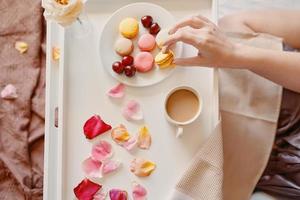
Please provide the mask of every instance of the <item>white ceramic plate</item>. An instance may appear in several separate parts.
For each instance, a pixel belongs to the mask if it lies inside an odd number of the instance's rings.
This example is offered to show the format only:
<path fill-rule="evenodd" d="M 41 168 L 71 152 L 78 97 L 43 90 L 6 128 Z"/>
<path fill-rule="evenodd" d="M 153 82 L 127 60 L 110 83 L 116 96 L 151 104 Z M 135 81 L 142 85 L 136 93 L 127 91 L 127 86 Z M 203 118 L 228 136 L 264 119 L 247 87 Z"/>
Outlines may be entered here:
<path fill-rule="evenodd" d="M 121 60 L 121 58 L 114 50 L 114 44 L 116 40 L 120 35 L 118 28 L 119 24 L 121 20 L 127 17 L 131 17 L 136 18 L 139 22 L 139 35 L 149 31 L 143 27 L 140 21 L 141 17 L 145 15 L 149 15 L 153 17 L 153 20 L 159 24 L 162 29 L 170 26 L 175 23 L 175 20 L 171 13 L 159 6 L 154 4 L 148 3 L 134 3 L 121 8 L 114 13 L 109 19 L 103 28 L 102 33 L 100 37 L 100 58 L 101 58 L 103 67 L 105 68 L 107 72 L 120 82 L 126 85 L 132 86 L 139 87 L 149 86 L 157 83 L 162 81 L 168 77 L 176 68 L 170 68 L 161 70 L 156 66 L 149 72 L 145 73 L 141 73 L 137 72 L 135 76 L 130 78 L 125 76 L 124 74 L 121 75 L 117 74 L 113 71 L 111 66 L 113 62 Z M 181 55 L 182 49 L 182 43 L 177 43 L 173 50 L 177 57 Z M 139 36 L 134 39 L 134 46 L 135 44 L 134 52 L 132 53 L 133 57 L 139 50 L 137 46 L 136 41 Z M 159 52 L 158 48 L 157 48 L 151 52 L 154 56 Z"/>

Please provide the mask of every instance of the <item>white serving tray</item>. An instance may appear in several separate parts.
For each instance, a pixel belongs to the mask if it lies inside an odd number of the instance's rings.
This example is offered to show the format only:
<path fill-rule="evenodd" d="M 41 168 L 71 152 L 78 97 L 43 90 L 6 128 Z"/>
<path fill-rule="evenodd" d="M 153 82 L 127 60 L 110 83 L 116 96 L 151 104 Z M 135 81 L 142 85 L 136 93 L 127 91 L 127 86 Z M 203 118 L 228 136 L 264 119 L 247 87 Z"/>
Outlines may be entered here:
<path fill-rule="evenodd" d="M 115 153 L 114 158 L 122 161 L 123 165 L 119 172 L 109 176 L 101 182 L 105 189 L 120 188 L 127 190 L 131 197 L 131 187 L 132 181 L 137 181 L 146 187 L 149 193 L 148 200 L 165 200 L 187 165 L 211 131 L 214 124 L 218 117 L 217 74 L 210 68 L 179 68 L 171 77 L 156 85 L 144 88 L 134 88 L 128 87 L 126 91 L 127 95 L 123 101 L 110 101 L 105 92 L 117 83 L 101 66 L 98 50 L 99 38 L 101 29 L 109 15 L 117 9 L 129 3 L 136 2 L 125 0 L 121 1 L 89 0 L 86 6 L 86 11 L 94 29 L 93 34 L 86 38 L 74 39 L 70 36 L 72 30 L 65 30 L 53 23 L 47 22 L 47 54 L 46 115 L 45 150 L 44 200 L 66 200 L 75 199 L 73 189 L 84 177 L 81 167 L 81 162 L 88 157 L 93 143 L 86 140 L 82 131 L 83 124 L 92 114 L 98 114 L 114 126 L 123 123 L 132 131 L 137 129 L 141 124 L 129 123 L 120 115 L 120 109 L 125 102 L 131 99 L 136 99 L 141 103 L 145 116 L 145 123 L 149 126 L 153 139 L 153 143 L 149 151 L 138 151 L 132 155 L 113 143 Z M 197 121 L 186 128 L 182 138 L 176 139 L 174 134 L 175 128 L 165 120 L 163 110 L 164 97 L 167 91 L 178 85 L 186 85 L 194 87 L 203 97 L 203 112 Z M 162 6 L 168 10 L 178 19 L 188 15 L 201 14 L 211 18 L 212 2 L 208 0 L 187 0 L 183 3 L 178 0 L 155 0 L 148 1 Z M 130 173 L 128 167 L 130 162 L 135 156 L 139 156 L 151 159 L 157 163 L 157 169 L 150 177 L 139 179 Z M 59 46 L 61 50 L 61 58 L 59 63 L 53 62 L 51 56 L 51 46 Z M 59 128 L 54 128 L 54 109 L 59 106 Z M 184 55 L 188 56 L 196 52 L 189 46 L 184 46 Z M 99 138 L 110 140 L 110 133 Z"/>

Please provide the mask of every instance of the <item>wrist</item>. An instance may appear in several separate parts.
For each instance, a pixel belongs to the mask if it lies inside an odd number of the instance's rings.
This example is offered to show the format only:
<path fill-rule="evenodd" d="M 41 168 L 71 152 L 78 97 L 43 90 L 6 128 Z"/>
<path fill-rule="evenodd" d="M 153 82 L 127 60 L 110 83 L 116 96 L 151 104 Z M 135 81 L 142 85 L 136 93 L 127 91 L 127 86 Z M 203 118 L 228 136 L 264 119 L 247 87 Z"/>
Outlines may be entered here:
<path fill-rule="evenodd" d="M 265 62 L 264 61 L 263 50 L 259 48 L 254 47 L 238 43 L 237 44 L 236 42 L 232 60 L 233 64 L 236 68 L 252 70 L 255 70 L 255 68 L 259 67 L 260 64 Z"/>
<path fill-rule="evenodd" d="M 248 46 L 239 43 L 235 43 L 234 46 L 231 60 L 232 64 L 233 67 L 238 68 L 245 69 L 249 69 L 249 66 L 246 64 L 248 55 L 249 53 Z"/>
<path fill-rule="evenodd" d="M 225 56 L 222 60 L 220 64 L 221 67 L 230 68 L 241 68 L 239 69 L 245 68 L 243 65 L 244 62 L 245 64 L 245 56 L 246 46 L 242 44 L 238 43 L 231 43 L 228 53 L 229 54 L 225 54 Z"/>

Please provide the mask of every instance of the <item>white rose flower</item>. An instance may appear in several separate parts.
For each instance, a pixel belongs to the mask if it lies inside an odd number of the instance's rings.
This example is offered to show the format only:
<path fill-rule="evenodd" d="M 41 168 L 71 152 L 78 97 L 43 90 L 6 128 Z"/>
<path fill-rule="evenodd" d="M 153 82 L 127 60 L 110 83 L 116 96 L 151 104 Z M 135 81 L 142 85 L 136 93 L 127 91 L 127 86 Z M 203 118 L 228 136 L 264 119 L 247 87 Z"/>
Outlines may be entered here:
<path fill-rule="evenodd" d="M 81 0 L 43 0 L 42 2 L 42 6 L 45 10 L 44 15 L 46 19 L 54 20 L 55 21 L 63 26 L 67 26 L 74 22 L 77 19 L 81 12 L 83 7 L 83 4 Z"/>

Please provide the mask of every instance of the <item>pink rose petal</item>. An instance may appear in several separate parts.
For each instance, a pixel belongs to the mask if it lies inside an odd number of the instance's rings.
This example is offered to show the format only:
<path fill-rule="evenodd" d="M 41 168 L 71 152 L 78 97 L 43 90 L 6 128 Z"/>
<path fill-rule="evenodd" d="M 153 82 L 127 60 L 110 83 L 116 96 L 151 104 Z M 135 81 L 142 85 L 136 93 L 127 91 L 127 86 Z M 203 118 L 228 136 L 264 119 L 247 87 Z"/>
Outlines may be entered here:
<path fill-rule="evenodd" d="M 143 119 L 143 113 L 140 107 L 140 104 L 136 101 L 134 100 L 132 100 L 128 102 L 124 108 L 123 107 L 122 113 L 125 118 L 125 119 L 129 120 L 133 120 L 138 121 Z"/>
<path fill-rule="evenodd" d="M 1 92 L 1 98 L 6 99 L 14 99 L 18 98 L 17 91 L 14 85 L 10 84 L 8 84 L 8 86 L 7 84 Z"/>
<path fill-rule="evenodd" d="M 120 167 L 121 163 L 122 162 L 111 160 L 106 161 L 108 162 L 103 163 L 102 174 L 105 175 L 111 173 L 115 171 Z"/>
<path fill-rule="evenodd" d="M 128 199 L 128 195 L 126 191 L 118 189 L 111 189 L 109 192 L 110 199 L 113 200 L 126 200 Z"/>
<path fill-rule="evenodd" d="M 107 193 L 101 190 L 99 191 L 94 195 L 93 200 L 105 200 L 107 195 Z"/>
<path fill-rule="evenodd" d="M 121 83 L 116 86 L 110 89 L 107 94 L 109 97 L 116 98 L 122 98 L 125 94 L 124 89 L 125 91 L 125 87 L 124 84 Z"/>
<path fill-rule="evenodd" d="M 100 161 L 94 160 L 90 157 L 88 158 L 82 162 L 82 168 L 85 174 L 89 177 L 94 178 L 98 178 L 102 177 L 101 169 L 102 163 Z"/>
<path fill-rule="evenodd" d="M 133 200 L 146 200 L 147 196 L 146 198 L 147 195 L 147 191 L 142 185 L 138 184 L 135 183 L 133 186 L 132 197 L 133 195 Z"/>
<path fill-rule="evenodd" d="M 74 193 L 78 200 L 92 200 L 94 195 L 102 188 L 102 185 L 97 184 L 93 182 L 86 178 L 83 180 L 73 189 Z"/>
<path fill-rule="evenodd" d="M 113 153 L 112 151 L 112 147 L 110 143 L 104 140 L 102 140 L 97 143 L 93 145 L 91 154 L 93 159 L 95 160 L 102 161 L 106 160 L 111 157 Z"/>
<path fill-rule="evenodd" d="M 122 144 L 122 148 L 123 146 L 126 150 L 130 151 L 136 147 L 137 141 L 137 137 L 131 137 L 130 139 Z"/>

